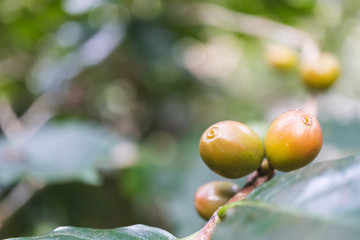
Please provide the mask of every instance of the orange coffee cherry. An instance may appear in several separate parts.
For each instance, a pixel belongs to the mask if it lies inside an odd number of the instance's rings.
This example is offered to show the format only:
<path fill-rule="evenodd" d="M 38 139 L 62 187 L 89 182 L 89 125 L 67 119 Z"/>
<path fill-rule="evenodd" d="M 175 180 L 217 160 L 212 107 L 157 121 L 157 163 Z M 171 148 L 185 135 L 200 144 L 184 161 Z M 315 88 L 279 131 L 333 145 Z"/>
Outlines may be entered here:
<path fill-rule="evenodd" d="M 340 74 L 340 65 L 338 59 L 334 55 L 327 53 L 321 53 L 318 59 L 312 62 L 304 62 L 301 66 L 301 71 L 302 77 L 305 83 L 310 89 L 317 90 L 325 90 L 329 88 L 338 78 Z"/>
<path fill-rule="evenodd" d="M 284 70 L 294 68 L 296 65 L 298 61 L 298 56 L 296 52 L 292 49 L 288 47 L 281 45 L 271 45 L 266 48 L 265 55 L 265 57 L 267 61 L 270 65 L 276 69 L 280 70 Z"/>
<path fill-rule="evenodd" d="M 265 150 L 266 156 L 270 163 L 275 169 L 286 172 L 301 168 L 313 161 L 319 153 L 322 147 L 323 139 L 321 128 L 317 119 L 308 113 L 298 110 L 286 112 L 278 116 L 271 124 L 267 132 L 265 139 Z"/>
<path fill-rule="evenodd" d="M 213 181 L 215 182 L 210 182 L 203 185 L 199 188 L 195 194 L 194 200 L 194 204 L 197 211 L 200 216 L 208 221 L 215 211 L 220 207 L 226 204 L 236 193 L 240 191 L 240 190 L 237 184 L 225 181 Z"/>

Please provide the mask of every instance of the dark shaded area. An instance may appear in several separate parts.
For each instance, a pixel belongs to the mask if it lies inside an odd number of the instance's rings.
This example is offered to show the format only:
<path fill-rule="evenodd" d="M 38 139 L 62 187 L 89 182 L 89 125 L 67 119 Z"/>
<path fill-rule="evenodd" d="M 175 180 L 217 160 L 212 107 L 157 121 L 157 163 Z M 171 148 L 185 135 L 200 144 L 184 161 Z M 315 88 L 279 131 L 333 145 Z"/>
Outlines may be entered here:
<path fill-rule="evenodd" d="M 100 186 L 92 186 L 80 183 L 74 183 L 48 186 L 34 195 L 30 201 L 5 223 L 0 234 L 0 238 L 4 238 L 26 236 L 30 236 L 38 233 L 33 230 L 41 231 L 41 226 L 57 228 L 57 223 L 67 226 L 85 227 L 105 229 L 136 224 L 143 224 L 158 227 L 166 228 L 166 222 L 159 214 L 158 217 L 141 215 L 128 197 L 123 195 L 122 191 L 119 190 L 116 179 L 114 176 L 104 176 L 104 183 Z"/>

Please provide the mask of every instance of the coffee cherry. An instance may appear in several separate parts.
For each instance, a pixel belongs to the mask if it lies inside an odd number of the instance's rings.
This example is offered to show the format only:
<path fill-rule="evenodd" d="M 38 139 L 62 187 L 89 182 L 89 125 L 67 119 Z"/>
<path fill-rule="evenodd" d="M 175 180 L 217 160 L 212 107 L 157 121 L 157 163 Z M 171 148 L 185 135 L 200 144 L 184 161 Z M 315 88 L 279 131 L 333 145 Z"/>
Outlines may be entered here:
<path fill-rule="evenodd" d="M 284 70 L 294 68 L 298 62 L 297 57 L 297 53 L 292 49 L 288 47 L 281 45 L 271 45 L 266 48 L 265 55 L 265 57 L 267 61 L 270 65 L 276 69 L 280 70 Z"/>
<path fill-rule="evenodd" d="M 226 204 L 236 193 L 240 191 L 239 187 L 234 183 L 223 181 L 213 181 L 215 182 L 210 182 L 203 185 L 199 188 L 195 194 L 194 200 L 194 204 L 197 211 L 200 216 L 208 221 L 215 211 L 220 207 Z"/>
<path fill-rule="evenodd" d="M 216 173 L 227 178 L 240 178 L 256 170 L 260 166 L 263 159 L 264 151 L 262 141 L 254 131 L 247 126 L 239 122 L 233 121 L 224 121 L 215 124 L 208 128 L 202 135 L 199 146 L 200 154 L 203 160 L 208 167 Z"/>
<path fill-rule="evenodd" d="M 317 60 L 310 62 L 304 62 L 301 67 L 301 71 L 302 77 L 305 83 L 310 89 L 317 90 L 325 90 L 331 86 L 336 80 L 339 76 L 340 72 L 340 65 L 338 60 L 335 56 L 328 53 L 321 53 Z"/>
<path fill-rule="evenodd" d="M 270 163 L 275 169 L 286 172 L 294 170 L 305 166 L 315 159 L 322 147 L 323 139 L 321 128 L 319 123 L 315 117 L 303 111 L 297 110 L 286 112 L 278 116 L 271 124 L 267 132 L 265 139 L 265 148 L 266 156 Z"/>

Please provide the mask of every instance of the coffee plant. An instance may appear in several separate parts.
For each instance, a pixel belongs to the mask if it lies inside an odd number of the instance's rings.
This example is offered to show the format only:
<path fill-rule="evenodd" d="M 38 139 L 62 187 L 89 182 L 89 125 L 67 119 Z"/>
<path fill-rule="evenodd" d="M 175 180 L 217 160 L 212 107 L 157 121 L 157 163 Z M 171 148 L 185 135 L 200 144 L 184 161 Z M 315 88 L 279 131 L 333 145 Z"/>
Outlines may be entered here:
<path fill-rule="evenodd" d="M 269 240 L 306 239 L 359 239 L 360 209 L 360 100 L 359 69 L 356 62 L 359 56 L 359 2 L 355 0 L 337 1 L 303 0 L 264 1 L 258 0 L 225 1 L 101 0 L 2 0 L 0 4 L 0 148 L 0 238 L 16 240 L 34 239 L 179 239 L 188 240 L 231 239 Z"/>

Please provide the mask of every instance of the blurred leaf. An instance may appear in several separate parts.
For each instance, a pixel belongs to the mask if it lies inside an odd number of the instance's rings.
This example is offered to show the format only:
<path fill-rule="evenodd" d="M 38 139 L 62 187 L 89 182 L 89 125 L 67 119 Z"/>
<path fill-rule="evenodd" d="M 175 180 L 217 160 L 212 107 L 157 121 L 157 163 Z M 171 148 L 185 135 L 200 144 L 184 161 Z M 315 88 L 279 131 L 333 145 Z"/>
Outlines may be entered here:
<path fill-rule="evenodd" d="M 360 122 L 356 119 L 352 119 L 352 120 L 342 124 L 334 120 L 321 122 L 324 135 L 324 143 L 331 144 L 347 152 L 359 152 L 360 146 L 360 135 L 358 134 L 360 131 Z"/>
<path fill-rule="evenodd" d="M 52 183 L 67 182 L 77 180 L 92 184 L 99 183 L 99 178 L 97 170 L 102 160 L 108 160 L 110 150 L 120 139 L 102 127 L 96 126 L 92 124 L 74 123 L 54 124 L 45 126 L 35 135 L 27 141 L 19 146 L 12 145 L 3 138 L 0 143 L 0 183 L 5 186 L 13 183 L 24 177 L 32 177 L 44 183 Z"/>
<path fill-rule="evenodd" d="M 235 235 L 240 236 L 244 239 L 289 239 L 289 235 L 293 239 L 358 239 L 360 232 L 359 226 L 360 220 L 360 204 L 358 200 L 360 196 L 360 155 L 343 159 L 315 164 L 301 170 L 279 176 L 253 191 L 245 201 L 235 203 L 224 208 L 218 213 L 227 215 L 223 222 L 218 226 L 214 239 L 236 239 Z"/>
<path fill-rule="evenodd" d="M 166 240 L 177 239 L 167 232 L 158 228 L 150 227 L 143 225 L 134 225 L 132 226 L 106 230 L 92 229 L 86 228 L 64 227 L 60 227 L 56 229 L 52 232 L 45 235 L 36 237 L 16 238 L 11 238 L 11 240 L 22 239 L 26 240 L 35 239 L 43 239 L 49 240 L 53 239 L 72 240 L 93 239 L 104 240 L 112 239 L 131 240 L 151 240 L 155 239 L 159 240 L 166 239 Z"/>

